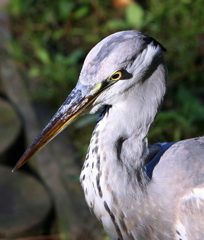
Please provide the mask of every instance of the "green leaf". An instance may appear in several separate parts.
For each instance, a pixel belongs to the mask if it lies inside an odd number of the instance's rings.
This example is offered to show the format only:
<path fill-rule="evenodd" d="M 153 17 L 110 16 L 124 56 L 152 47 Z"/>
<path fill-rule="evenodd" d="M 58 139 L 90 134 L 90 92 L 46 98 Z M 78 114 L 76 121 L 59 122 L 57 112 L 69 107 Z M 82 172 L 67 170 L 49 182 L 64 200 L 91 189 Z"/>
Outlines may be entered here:
<path fill-rule="evenodd" d="M 20 0 L 13 0 L 9 7 L 10 7 L 10 10 L 13 15 L 16 16 L 20 15 L 22 12 L 23 6 L 22 5 L 22 1 Z"/>
<path fill-rule="evenodd" d="M 28 73 L 30 77 L 36 77 L 40 76 L 40 73 L 39 68 L 33 67 L 29 70 L 29 72 Z"/>
<path fill-rule="evenodd" d="M 67 18 L 72 11 L 73 11 L 76 4 L 75 2 L 68 2 L 67 0 L 65 1 L 59 1 L 59 7 L 58 5 L 59 9 L 59 13 L 60 15 L 63 19 L 67 19 Z"/>
<path fill-rule="evenodd" d="M 44 48 L 45 49 L 41 48 L 37 50 L 37 55 L 40 60 L 44 63 L 46 64 L 50 62 L 50 57 L 48 51 Z"/>
<path fill-rule="evenodd" d="M 86 16 L 87 14 L 88 16 L 89 11 L 89 7 L 87 6 L 83 6 L 81 7 L 77 10 L 75 12 L 75 16 L 74 14 L 75 18 L 76 19 L 80 19 Z"/>
<path fill-rule="evenodd" d="M 141 28 L 143 25 L 144 15 L 144 11 L 142 7 L 138 4 L 136 3 L 134 3 L 130 5 L 125 9 L 126 18 L 129 24 L 138 28 Z"/>
<path fill-rule="evenodd" d="M 110 240 L 110 239 L 107 235 L 104 240 Z"/>
<path fill-rule="evenodd" d="M 58 40 L 64 36 L 65 34 L 65 30 L 64 29 L 61 29 L 54 31 L 52 37 L 53 35 L 53 39 Z"/>
<path fill-rule="evenodd" d="M 28 11 L 28 9 L 32 3 L 32 0 L 25 0 L 27 1 L 19 0 L 12 0 L 8 6 L 9 13 L 16 17 L 20 17 L 22 15 L 26 12 Z"/>

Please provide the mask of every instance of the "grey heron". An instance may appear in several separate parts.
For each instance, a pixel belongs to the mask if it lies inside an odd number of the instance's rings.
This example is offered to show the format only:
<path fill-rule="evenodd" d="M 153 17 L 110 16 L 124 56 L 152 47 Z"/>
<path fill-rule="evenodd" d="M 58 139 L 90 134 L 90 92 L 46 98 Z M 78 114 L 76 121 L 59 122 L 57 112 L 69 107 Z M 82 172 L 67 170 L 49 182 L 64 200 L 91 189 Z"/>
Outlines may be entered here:
<path fill-rule="evenodd" d="M 91 211 L 101 222 L 105 230 L 112 240 L 166 240 L 170 239 L 179 240 L 204 240 L 204 137 L 186 140 L 175 143 L 153 145 L 154 152 L 148 145 L 147 137 L 149 129 L 155 118 L 166 91 L 167 70 L 163 55 L 164 47 L 153 38 L 136 31 L 122 31 L 111 35 L 99 42 L 87 55 L 76 86 L 50 121 L 26 151 L 15 167 L 14 171 L 22 165 L 40 149 L 80 115 L 85 112 L 94 113 L 100 108 L 104 107 L 93 133 L 80 178 L 86 201 Z"/>

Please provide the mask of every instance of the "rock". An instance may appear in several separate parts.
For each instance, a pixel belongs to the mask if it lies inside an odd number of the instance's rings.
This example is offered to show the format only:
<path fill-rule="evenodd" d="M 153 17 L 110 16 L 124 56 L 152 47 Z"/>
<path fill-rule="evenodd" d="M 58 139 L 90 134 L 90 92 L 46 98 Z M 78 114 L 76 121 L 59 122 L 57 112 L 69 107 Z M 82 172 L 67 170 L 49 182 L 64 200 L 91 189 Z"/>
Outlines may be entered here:
<path fill-rule="evenodd" d="M 6 151 L 14 142 L 18 136 L 20 132 L 21 128 L 21 122 L 19 117 L 12 105 L 9 102 L 2 98 L 0 98 L 0 143 L 0 155 Z"/>
<path fill-rule="evenodd" d="M 51 201 L 49 196 L 42 184 L 33 177 L 21 171 L 11 173 L 11 168 L 0 165 L 0 230 L 0 237 L 5 237 L 9 238 L 14 237 L 24 236 L 28 234 L 33 235 L 41 234 L 43 230 L 43 225 L 49 214 L 51 210 Z"/>

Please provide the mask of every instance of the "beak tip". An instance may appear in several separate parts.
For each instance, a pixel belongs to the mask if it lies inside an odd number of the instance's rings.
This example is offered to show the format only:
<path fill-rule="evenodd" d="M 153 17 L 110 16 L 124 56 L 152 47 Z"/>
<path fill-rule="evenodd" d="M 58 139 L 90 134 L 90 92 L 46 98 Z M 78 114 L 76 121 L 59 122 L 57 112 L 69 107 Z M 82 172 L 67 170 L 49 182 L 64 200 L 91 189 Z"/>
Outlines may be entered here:
<path fill-rule="evenodd" d="M 16 164 L 12 170 L 12 174 L 13 173 L 17 170 L 28 161 L 24 159 L 27 159 L 25 157 L 25 153 Z"/>
<path fill-rule="evenodd" d="M 19 168 L 18 163 L 17 163 L 12 170 L 12 174 L 13 173 Z"/>

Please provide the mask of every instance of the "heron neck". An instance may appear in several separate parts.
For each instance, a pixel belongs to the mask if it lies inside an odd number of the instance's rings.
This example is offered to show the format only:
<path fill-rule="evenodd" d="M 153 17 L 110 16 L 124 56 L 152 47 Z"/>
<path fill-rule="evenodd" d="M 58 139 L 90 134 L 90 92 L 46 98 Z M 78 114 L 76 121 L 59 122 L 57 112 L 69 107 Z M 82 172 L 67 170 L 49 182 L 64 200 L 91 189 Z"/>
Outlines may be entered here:
<path fill-rule="evenodd" d="M 161 74 L 161 76 L 153 74 L 150 78 L 145 81 L 137 84 L 126 92 L 121 95 L 119 101 L 115 104 L 113 104 L 105 115 L 101 120 L 96 127 L 95 132 L 98 132 L 98 148 L 100 152 L 97 153 L 101 155 L 101 159 L 106 159 L 106 161 L 101 161 L 104 166 L 100 166 L 105 169 L 106 164 L 109 171 L 113 170 L 115 175 L 117 170 L 119 179 L 122 170 L 124 175 L 124 169 L 127 169 L 127 179 L 131 175 L 135 175 L 131 177 L 143 185 L 141 178 L 145 180 L 143 169 L 144 161 L 148 153 L 148 142 L 147 137 L 150 127 L 154 120 L 165 93 L 166 87 L 165 75 Z M 162 73 L 162 71 L 158 72 Z"/>
<path fill-rule="evenodd" d="M 148 153 L 148 144 L 147 137 L 149 129 L 156 115 L 165 93 L 166 85 L 166 73 L 163 65 L 159 65 L 162 69 L 154 72 L 147 80 L 138 83 L 125 92 L 118 96 L 116 103 L 112 105 L 103 117 L 97 124 L 92 136 L 88 152 L 81 175 L 81 181 L 85 194 L 86 200 L 90 208 L 102 222 L 107 232 L 114 238 L 114 226 L 110 229 L 110 224 L 115 225 L 113 220 L 110 213 L 115 214 L 119 211 L 128 213 L 132 216 L 136 216 L 138 212 L 148 208 L 149 199 L 143 195 L 147 193 L 145 189 L 148 183 L 148 179 L 143 169 L 145 157 Z M 136 206 L 142 206 L 134 211 L 130 207 L 133 201 Z M 135 222 L 134 226 L 138 224 Z"/>

